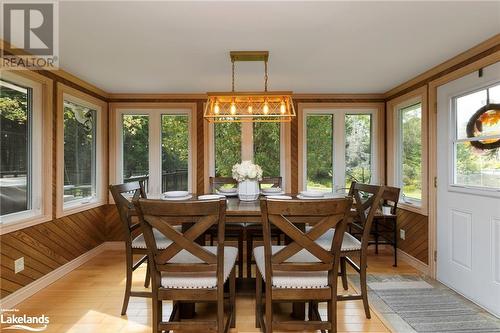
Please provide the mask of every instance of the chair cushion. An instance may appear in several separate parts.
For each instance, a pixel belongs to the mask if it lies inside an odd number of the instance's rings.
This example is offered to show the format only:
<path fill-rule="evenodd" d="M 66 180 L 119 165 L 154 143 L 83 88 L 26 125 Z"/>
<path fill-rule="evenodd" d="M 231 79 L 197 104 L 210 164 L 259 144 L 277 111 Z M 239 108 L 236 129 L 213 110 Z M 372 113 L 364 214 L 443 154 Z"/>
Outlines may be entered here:
<path fill-rule="evenodd" d="M 164 236 L 161 232 L 156 229 L 153 229 L 153 233 L 156 241 L 157 247 L 160 249 L 164 249 L 169 246 L 172 242 L 172 241 Z M 132 242 L 132 248 L 137 249 L 145 249 L 147 248 L 145 240 L 143 234 L 141 233 L 140 235 L 135 238 Z"/>
<path fill-rule="evenodd" d="M 327 271 L 310 272 L 306 271 L 298 271 L 288 272 L 283 271 L 279 272 L 274 272 L 272 279 L 273 288 L 291 288 L 295 289 L 302 288 L 312 289 L 317 288 L 324 288 L 328 287 L 328 280 Z M 298 253 L 286 260 L 286 262 L 298 262 L 302 263 L 313 262 L 318 262 L 319 260 L 309 252 L 305 250 L 298 251 Z M 254 248 L 254 255 L 258 270 L 259 270 L 264 280 L 265 278 L 265 268 L 264 249 L 263 245 L 258 247 Z M 273 254 L 285 247 L 286 246 L 272 246 L 272 252 Z"/>
<path fill-rule="evenodd" d="M 217 288 L 217 280 L 216 273 L 208 272 L 162 272 L 161 287 L 175 289 L 192 289 L 213 288 Z M 237 248 L 227 246 L 229 247 L 224 247 L 224 271 L 223 276 L 224 282 L 227 280 L 235 264 L 238 252 Z M 168 263 L 180 263 L 184 264 L 193 263 L 202 263 L 204 262 L 186 250 L 182 250 L 171 259 Z M 217 246 L 204 246 L 205 249 L 215 254 L 217 251 Z"/>
<path fill-rule="evenodd" d="M 341 250 L 343 252 L 361 251 L 361 242 L 353 236 L 346 232 L 344 235 Z M 326 233 L 319 237 L 316 241 L 319 245 L 328 250 L 331 246 L 335 231 L 335 229 L 329 229 Z M 310 231 L 311 227 L 306 227 L 306 231 Z"/>

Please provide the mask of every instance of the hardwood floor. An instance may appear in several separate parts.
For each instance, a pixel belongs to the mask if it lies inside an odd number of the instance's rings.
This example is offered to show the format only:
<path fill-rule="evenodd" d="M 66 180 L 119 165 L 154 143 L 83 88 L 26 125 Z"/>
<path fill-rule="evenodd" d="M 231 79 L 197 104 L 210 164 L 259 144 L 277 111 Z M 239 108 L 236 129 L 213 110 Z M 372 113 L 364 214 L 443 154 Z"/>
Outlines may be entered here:
<path fill-rule="evenodd" d="M 50 323 L 46 332 L 75 332 L 79 333 L 94 332 L 111 332 L 115 333 L 136 332 L 151 332 L 150 322 L 151 312 L 150 300 L 143 298 L 131 298 L 126 316 L 120 316 L 125 280 L 125 274 L 124 255 L 118 251 L 107 251 L 93 259 L 17 306 L 19 310 L 18 315 L 40 315 L 44 314 L 50 318 Z M 338 332 L 390 332 L 378 316 L 372 312 L 372 319 L 366 320 L 361 301 L 339 302 L 338 321 Z M 254 326 L 255 321 L 254 302 L 253 296 L 237 296 L 237 327 L 230 332 L 260 332 Z M 376 274 L 380 273 L 417 274 L 415 270 L 401 261 L 399 268 L 393 268 L 390 253 L 382 251 L 378 256 L 371 255 L 369 261 L 369 273 Z M 143 284 L 145 264 L 134 273 L 134 288 L 138 290 L 144 289 Z M 208 312 L 208 305 L 197 309 L 198 317 L 202 318 Z M 170 313 L 170 304 L 165 304 L 164 313 Z M 283 315 L 288 312 L 283 310 Z"/>

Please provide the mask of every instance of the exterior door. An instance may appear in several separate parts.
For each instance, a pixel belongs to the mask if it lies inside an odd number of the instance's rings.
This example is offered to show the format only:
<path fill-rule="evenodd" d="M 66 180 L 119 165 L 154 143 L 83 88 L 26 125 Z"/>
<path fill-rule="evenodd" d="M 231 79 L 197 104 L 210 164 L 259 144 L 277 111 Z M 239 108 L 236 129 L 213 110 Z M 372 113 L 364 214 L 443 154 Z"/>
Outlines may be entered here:
<path fill-rule="evenodd" d="M 476 121 L 470 121 L 475 127 L 475 138 L 470 138 L 467 132 L 467 124 L 477 110 L 487 103 L 500 103 L 500 62 L 483 69 L 482 73 L 475 72 L 438 88 L 438 109 L 437 154 L 438 158 L 437 217 L 437 279 L 500 318 L 500 148 L 478 148 L 479 143 L 490 143 L 500 139 L 500 112 L 489 111 Z"/>

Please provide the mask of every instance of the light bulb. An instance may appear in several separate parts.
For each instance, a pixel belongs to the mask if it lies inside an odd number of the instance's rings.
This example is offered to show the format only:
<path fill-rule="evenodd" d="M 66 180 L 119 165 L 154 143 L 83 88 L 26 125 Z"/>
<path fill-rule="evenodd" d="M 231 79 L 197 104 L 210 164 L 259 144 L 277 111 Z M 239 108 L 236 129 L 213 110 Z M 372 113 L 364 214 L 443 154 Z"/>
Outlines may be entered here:
<path fill-rule="evenodd" d="M 285 114 L 286 112 L 286 106 L 284 101 L 282 101 L 280 106 L 280 110 L 281 114 Z"/>
<path fill-rule="evenodd" d="M 230 111 L 232 115 L 236 114 L 236 107 L 234 102 L 231 104 Z"/>
<path fill-rule="evenodd" d="M 263 107 L 263 113 L 267 115 L 269 112 L 269 107 L 267 101 L 266 101 Z"/>
<path fill-rule="evenodd" d="M 249 114 L 253 113 L 253 108 L 250 104 L 248 107 L 248 112 Z"/>
<path fill-rule="evenodd" d="M 217 101 L 214 106 L 214 114 L 219 114 L 220 110 L 218 103 Z"/>

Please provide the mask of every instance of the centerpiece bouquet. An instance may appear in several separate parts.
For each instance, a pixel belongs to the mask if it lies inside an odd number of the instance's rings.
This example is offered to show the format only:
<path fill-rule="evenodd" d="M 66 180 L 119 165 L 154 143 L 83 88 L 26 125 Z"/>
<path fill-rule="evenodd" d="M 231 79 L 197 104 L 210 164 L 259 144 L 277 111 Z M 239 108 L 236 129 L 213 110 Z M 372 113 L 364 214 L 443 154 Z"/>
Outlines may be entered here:
<path fill-rule="evenodd" d="M 250 201 L 257 200 L 259 196 L 260 192 L 258 182 L 262 180 L 262 176 L 263 172 L 261 167 L 258 165 L 251 162 L 253 161 L 246 160 L 248 161 L 243 161 L 239 164 L 235 164 L 232 168 L 232 175 L 234 180 L 238 181 L 238 195 L 240 200 L 245 201 Z"/>

